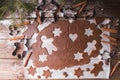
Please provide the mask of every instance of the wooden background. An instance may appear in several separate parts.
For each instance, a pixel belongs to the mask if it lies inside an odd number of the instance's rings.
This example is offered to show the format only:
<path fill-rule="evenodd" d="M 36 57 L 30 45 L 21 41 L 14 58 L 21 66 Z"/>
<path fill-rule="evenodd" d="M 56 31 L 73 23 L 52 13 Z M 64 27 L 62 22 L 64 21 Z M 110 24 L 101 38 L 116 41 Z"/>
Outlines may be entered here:
<path fill-rule="evenodd" d="M 16 70 L 15 72 L 13 68 L 15 67 L 15 65 L 17 62 L 18 61 L 17 57 L 13 57 L 11 53 L 6 53 L 0 52 L 0 80 L 7 79 L 17 79 Z"/>

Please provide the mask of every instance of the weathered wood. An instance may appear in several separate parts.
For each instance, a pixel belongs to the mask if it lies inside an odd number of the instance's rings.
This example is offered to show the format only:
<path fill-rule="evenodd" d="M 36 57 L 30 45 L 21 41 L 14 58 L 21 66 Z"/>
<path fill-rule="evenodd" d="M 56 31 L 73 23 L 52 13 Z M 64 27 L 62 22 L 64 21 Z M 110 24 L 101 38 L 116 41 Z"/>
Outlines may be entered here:
<path fill-rule="evenodd" d="M 7 74 L 0 73 L 0 80 L 8 80 L 9 79 L 11 80 L 15 79 L 13 80 L 17 79 L 16 75 L 15 77 L 14 74 L 10 73 L 12 74 L 8 73 L 5 73 Z"/>
<path fill-rule="evenodd" d="M 0 53 L 0 59 L 17 59 L 17 56 L 12 56 L 12 53 Z"/>
<path fill-rule="evenodd" d="M 16 62 L 17 64 L 17 59 L 0 59 L 0 80 L 7 79 L 18 79 L 18 74 L 16 73 L 20 70 L 17 70 L 19 66 L 15 66 Z"/>
<path fill-rule="evenodd" d="M 14 49 L 12 50 L 13 49 L 9 49 L 13 47 L 9 47 L 3 48 L 5 47 L 1 48 L 0 49 L 0 59 L 3 58 L 1 59 L 6 58 L 6 59 L 9 58 L 7 59 L 13 58 L 17 58 L 17 56 L 12 56 L 12 53 Z M 1 46 L 1 45 L 0 44 L 0 46 Z"/>

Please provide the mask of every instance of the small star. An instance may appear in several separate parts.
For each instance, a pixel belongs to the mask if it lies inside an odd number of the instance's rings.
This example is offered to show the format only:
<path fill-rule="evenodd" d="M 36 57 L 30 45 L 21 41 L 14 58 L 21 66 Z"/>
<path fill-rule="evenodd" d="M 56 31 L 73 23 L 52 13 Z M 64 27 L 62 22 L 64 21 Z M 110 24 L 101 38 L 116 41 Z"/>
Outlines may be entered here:
<path fill-rule="evenodd" d="M 85 35 L 89 36 L 88 37 L 93 35 L 93 29 L 92 31 L 89 27 L 88 29 L 85 29 Z"/>
<path fill-rule="evenodd" d="M 30 74 L 34 76 L 35 72 L 36 72 L 36 68 L 33 68 L 31 65 L 29 69 L 28 68 L 29 74 Z"/>
<path fill-rule="evenodd" d="M 54 37 L 59 36 L 61 36 L 59 35 L 63 32 L 59 29 L 61 28 L 55 28 L 53 32 L 54 36 Z"/>
<path fill-rule="evenodd" d="M 78 78 L 79 77 L 83 75 L 83 69 L 82 71 L 79 67 L 76 71 L 75 69 L 75 74 Z"/>
<path fill-rule="evenodd" d="M 46 60 L 47 62 L 47 55 L 44 54 L 44 53 L 41 55 L 39 55 L 39 62 L 40 60 L 43 64 Z"/>
<path fill-rule="evenodd" d="M 43 74 L 46 78 L 51 77 L 52 72 L 51 72 L 48 70 L 44 70 L 44 74 Z"/>
<path fill-rule="evenodd" d="M 77 52 L 77 53 L 73 55 L 75 56 L 74 59 L 80 61 L 82 58 L 83 60 L 82 53 Z"/>

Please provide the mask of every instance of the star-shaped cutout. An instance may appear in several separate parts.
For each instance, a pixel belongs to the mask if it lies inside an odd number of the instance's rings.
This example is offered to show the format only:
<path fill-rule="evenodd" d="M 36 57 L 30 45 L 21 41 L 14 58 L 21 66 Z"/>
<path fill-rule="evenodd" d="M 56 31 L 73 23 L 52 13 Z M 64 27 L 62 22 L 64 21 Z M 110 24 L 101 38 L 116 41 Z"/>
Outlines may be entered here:
<path fill-rule="evenodd" d="M 29 74 L 30 74 L 34 76 L 35 72 L 36 72 L 36 68 L 33 68 L 31 65 L 29 69 L 28 68 Z"/>
<path fill-rule="evenodd" d="M 51 72 L 48 70 L 44 70 L 43 76 L 44 74 L 45 78 L 51 77 L 52 72 Z"/>
<path fill-rule="evenodd" d="M 53 32 L 54 36 L 54 37 L 59 36 L 61 36 L 59 35 L 63 32 L 59 29 L 61 28 L 55 28 Z"/>
<path fill-rule="evenodd" d="M 80 61 L 82 58 L 83 60 L 82 53 L 78 52 L 77 52 L 78 53 L 74 54 L 74 59 Z"/>
<path fill-rule="evenodd" d="M 39 62 L 40 60 L 43 64 L 46 60 L 47 62 L 47 55 L 44 54 L 44 53 L 41 55 L 39 55 Z"/>
<path fill-rule="evenodd" d="M 75 76 L 79 77 L 83 75 L 83 69 L 82 71 L 79 67 L 76 71 L 75 69 L 75 74 L 73 75 L 77 75 Z"/>
<path fill-rule="evenodd" d="M 93 35 L 93 30 L 89 28 L 87 29 L 85 29 L 85 35 L 89 36 L 88 37 Z"/>

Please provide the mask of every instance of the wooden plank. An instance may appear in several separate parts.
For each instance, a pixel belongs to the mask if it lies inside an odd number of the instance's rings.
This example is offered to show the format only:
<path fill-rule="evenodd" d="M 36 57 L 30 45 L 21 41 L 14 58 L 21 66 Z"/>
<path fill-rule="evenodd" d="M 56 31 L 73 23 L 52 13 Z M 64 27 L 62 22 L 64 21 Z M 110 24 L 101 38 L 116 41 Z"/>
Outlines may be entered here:
<path fill-rule="evenodd" d="M 0 53 L 0 59 L 17 59 L 17 56 L 12 56 L 12 53 Z"/>
<path fill-rule="evenodd" d="M 7 59 L 12 58 L 13 60 L 13 58 L 17 59 L 17 56 L 13 56 L 12 53 L 13 52 L 8 50 L 10 49 L 6 50 L 4 49 L 0 49 L 0 59 L 3 58 L 1 59 L 6 58 L 6 59 L 9 58 Z"/>
<path fill-rule="evenodd" d="M 17 59 L 0 59 L 0 73 L 13 73 L 15 72 L 10 69 L 15 66 L 12 66 L 15 64 L 16 60 Z"/>
<path fill-rule="evenodd" d="M 0 80 L 9 80 L 7 79 L 14 80 L 12 79 L 17 80 L 17 78 L 18 77 L 14 76 L 14 74 L 11 74 L 7 73 L 9 74 L 5 73 L 7 74 L 0 73 Z"/>
<path fill-rule="evenodd" d="M 20 66 L 19 65 L 15 65 L 20 63 L 18 63 L 17 59 L 0 59 L 0 80 L 2 79 L 18 79 L 18 72 L 21 70 L 21 68 L 19 69 Z M 19 70 L 18 69 L 19 69 Z"/>

